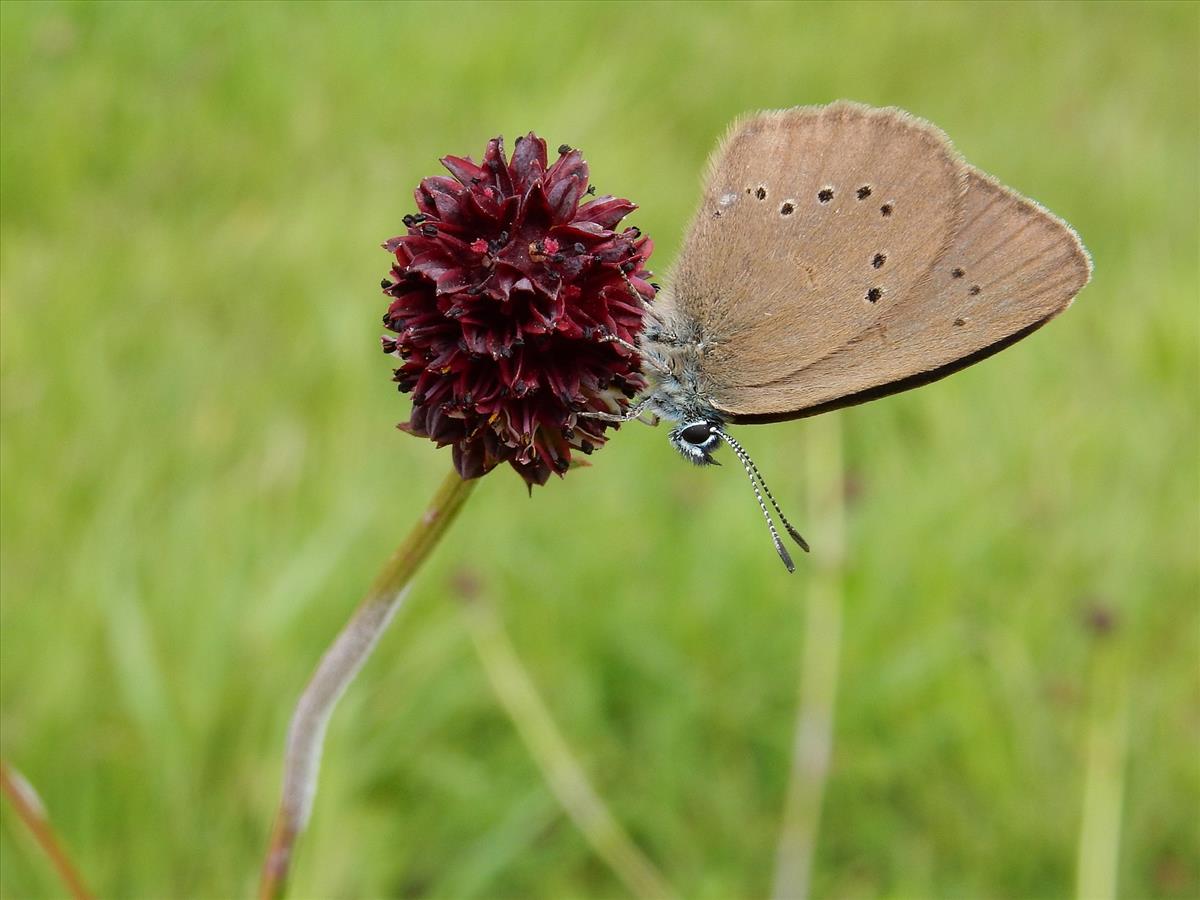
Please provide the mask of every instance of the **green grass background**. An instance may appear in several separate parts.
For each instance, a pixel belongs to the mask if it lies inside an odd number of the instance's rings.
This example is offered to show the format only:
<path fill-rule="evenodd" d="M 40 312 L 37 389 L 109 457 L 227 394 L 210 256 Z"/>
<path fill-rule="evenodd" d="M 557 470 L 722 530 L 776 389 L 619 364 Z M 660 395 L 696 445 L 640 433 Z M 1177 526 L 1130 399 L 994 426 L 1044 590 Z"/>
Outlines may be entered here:
<path fill-rule="evenodd" d="M 36 784 L 91 885 L 108 897 L 235 897 L 252 891 L 276 796 L 289 709 L 320 653 L 449 466 L 449 454 L 392 429 L 408 412 L 378 346 L 384 239 L 399 232 L 415 185 L 444 153 L 479 155 L 488 137 L 531 130 L 584 149 L 599 187 L 642 204 L 632 221 L 656 237 L 659 273 L 674 259 L 710 146 L 739 112 L 843 98 L 902 106 L 943 126 L 967 158 L 1073 222 L 1096 259 L 1095 278 L 1066 316 L 1003 355 L 936 385 L 836 415 L 845 434 L 850 501 L 840 696 L 813 890 L 826 897 L 1062 897 L 1074 890 L 1088 720 L 1130 691 L 1119 870 L 1122 897 L 1200 896 L 1200 687 L 1197 280 L 1200 14 L 1196 5 L 348 4 L 6 4 L 0 5 L 2 97 L 2 660 L 2 752 Z M 508 470 L 487 477 L 333 720 L 312 828 L 300 845 L 296 897 L 617 897 L 623 891 L 559 810 L 483 677 L 448 582 L 465 567 L 481 576 L 552 711 L 615 812 L 686 897 L 739 898 L 766 894 L 787 776 L 806 595 L 805 560 L 791 578 L 778 565 L 741 472 L 687 467 L 655 428 L 628 427 L 584 469 L 533 494 Z M 805 421 L 738 432 L 794 518 L 805 520 Z M 13 898 L 59 895 L 57 884 L 5 807 L 0 893 Z M 1100 638 L 1083 623 L 1096 606 L 1114 613 L 1116 629 Z M 822 522 L 801 529 L 820 544 Z"/>

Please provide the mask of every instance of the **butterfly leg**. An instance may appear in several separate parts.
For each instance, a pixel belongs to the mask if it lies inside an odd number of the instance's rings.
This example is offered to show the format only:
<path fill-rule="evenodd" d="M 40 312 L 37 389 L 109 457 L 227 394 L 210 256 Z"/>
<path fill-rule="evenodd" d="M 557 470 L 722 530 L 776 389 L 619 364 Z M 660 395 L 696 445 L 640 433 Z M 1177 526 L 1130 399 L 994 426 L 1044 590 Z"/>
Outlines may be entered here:
<path fill-rule="evenodd" d="M 644 349 L 611 333 L 607 333 L 600 337 L 600 341 L 613 343 L 638 355 L 641 359 L 642 365 L 661 375 L 671 375 L 671 369 Z"/>
<path fill-rule="evenodd" d="M 594 411 L 587 411 L 578 413 L 579 418 L 588 418 L 615 424 L 619 424 L 634 420 L 639 420 L 654 426 L 658 424 L 658 417 L 651 413 L 652 422 L 641 418 L 651 400 L 651 396 L 647 396 L 629 408 L 622 414 L 617 414 Z"/>

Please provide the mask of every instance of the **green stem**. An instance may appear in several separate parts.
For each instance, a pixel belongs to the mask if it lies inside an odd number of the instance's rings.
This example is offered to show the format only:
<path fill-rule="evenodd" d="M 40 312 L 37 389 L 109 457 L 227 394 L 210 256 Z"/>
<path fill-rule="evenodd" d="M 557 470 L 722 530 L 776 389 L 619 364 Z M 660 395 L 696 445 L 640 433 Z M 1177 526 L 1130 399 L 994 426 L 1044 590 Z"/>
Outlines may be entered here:
<path fill-rule="evenodd" d="M 830 763 L 840 654 L 845 534 L 844 476 L 840 416 L 814 419 L 805 443 L 810 526 L 821 537 L 812 548 L 800 679 L 799 702 L 788 791 L 778 844 L 772 897 L 799 900 L 809 896 L 824 791 Z"/>
<path fill-rule="evenodd" d="M 1080 833 L 1077 851 L 1076 896 L 1081 900 L 1113 900 L 1117 895 L 1123 798 L 1125 790 L 1125 762 L 1128 741 L 1129 687 L 1120 648 L 1108 645 L 1113 639 L 1099 635 L 1093 656 L 1086 744 L 1086 761 Z"/>
<path fill-rule="evenodd" d="M 376 642 L 404 600 L 415 574 L 445 533 L 473 489 L 475 480 L 465 481 L 453 470 L 443 481 L 431 503 L 380 572 L 356 610 L 322 658 L 294 710 L 288 734 L 281 799 L 262 872 L 259 895 L 262 900 L 272 900 L 284 894 L 296 842 L 306 826 L 316 788 L 321 753 L 328 721 L 342 694 L 369 657 Z"/>
<path fill-rule="evenodd" d="M 466 617 L 475 647 L 492 687 L 559 802 L 598 855 L 603 859 L 634 896 L 645 899 L 672 897 L 674 892 L 658 869 L 641 851 L 621 826 L 589 781 L 580 764 L 562 735 L 512 645 L 501 621 L 488 600 L 472 591 L 464 591 Z"/>

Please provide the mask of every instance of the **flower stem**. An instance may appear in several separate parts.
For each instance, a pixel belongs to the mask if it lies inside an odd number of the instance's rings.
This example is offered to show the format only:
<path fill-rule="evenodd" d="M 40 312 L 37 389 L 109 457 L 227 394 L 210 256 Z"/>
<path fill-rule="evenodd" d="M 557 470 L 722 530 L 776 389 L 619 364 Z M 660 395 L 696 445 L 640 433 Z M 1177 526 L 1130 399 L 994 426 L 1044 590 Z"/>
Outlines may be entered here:
<path fill-rule="evenodd" d="M 295 844 L 307 824 L 315 792 L 326 727 L 338 700 L 372 652 L 374 645 L 402 603 L 415 574 L 447 530 L 474 487 L 476 480 L 464 480 L 452 470 L 412 530 L 387 562 L 354 613 L 323 656 L 295 708 L 289 728 L 285 757 L 282 795 L 261 876 L 259 896 L 262 900 L 272 900 L 284 894 Z"/>
<path fill-rule="evenodd" d="M 492 687 L 559 802 L 598 855 L 606 862 L 632 895 L 643 899 L 673 897 L 675 893 L 657 868 L 636 845 L 613 815 L 590 782 L 557 726 L 510 641 L 500 618 L 482 592 L 463 591 L 466 618 L 475 647 Z"/>
<path fill-rule="evenodd" d="M 38 794 L 24 777 L 4 760 L 0 758 L 0 788 L 11 803 L 17 815 L 31 833 L 50 861 L 54 869 L 62 881 L 69 895 L 76 900 L 90 900 L 91 896 L 56 836 Z"/>
<path fill-rule="evenodd" d="M 1111 900 L 1118 896 L 1118 867 L 1120 852 L 1123 799 L 1125 792 L 1125 765 L 1128 747 L 1129 685 L 1119 647 L 1109 647 L 1102 637 L 1093 653 L 1086 745 L 1086 761 L 1082 812 L 1076 864 L 1076 897 L 1080 900 Z"/>
<path fill-rule="evenodd" d="M 844 480 L 840 416 L 815 418 L 809 431 L 806 455 L 810 521 L 823 538 L 814 543 L 807 601 L 799 702 L 788 791 L 777 851 L 772 897 L 800 900 L 809 896 L 822 803 L 831 757 L 841 637 L 845 526 Z"/>

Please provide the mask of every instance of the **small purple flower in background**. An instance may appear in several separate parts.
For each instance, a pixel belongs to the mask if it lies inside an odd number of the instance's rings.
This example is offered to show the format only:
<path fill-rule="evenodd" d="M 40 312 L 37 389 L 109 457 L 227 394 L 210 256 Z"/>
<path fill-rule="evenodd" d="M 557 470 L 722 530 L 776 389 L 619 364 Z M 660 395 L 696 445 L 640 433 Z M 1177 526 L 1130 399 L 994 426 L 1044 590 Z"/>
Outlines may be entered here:
<path fill-rule="evenodd" d="M 489 141 L 481 164 L 451 155 L 440 160 L 452 175 L 424 178 L 415 193 L 419 214 L 404 217 L 407 233 L 383 244 L 396 261 L 382 288 L 392 300 L 383 322 L 396 335 L 383 337 L 383 350 L 402 361 L 394 376 L 400 391 L 413 393 L 412 415 L 401 429 L 453 448 L 454 465 L 464 479 L 479 477 L 506 461 L 532 486 L 570 468 L 573 449 L 588 454 L 605 442 L 608 424 L 581 412 L 621 413 L 644 384 L 638 355 L 612 339 L 636 344 L 646 306 L 656 293 L 645 265 L 654 245 L 635 228 L 613 230 L 637 206 L 628 200 L 606 196 L 588 200 L 588 167 L 579 151 L 561 145 L 558 159 L 548 166 L 546 142 L 532 133 L 517 139 L 511 160 L 506 160 L 501 137 Z"/>

